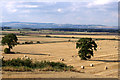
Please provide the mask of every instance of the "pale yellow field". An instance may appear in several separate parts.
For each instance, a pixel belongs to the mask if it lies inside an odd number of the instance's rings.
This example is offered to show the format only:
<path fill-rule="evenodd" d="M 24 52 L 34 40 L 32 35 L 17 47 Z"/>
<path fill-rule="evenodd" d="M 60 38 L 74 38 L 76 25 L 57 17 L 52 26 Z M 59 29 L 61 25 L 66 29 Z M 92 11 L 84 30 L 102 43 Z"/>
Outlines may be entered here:
<path fill-rule="evenodd" d="M 70 39 L 60 38 L 48 38 L 44 37 L 40 38 L 35 37 L 31 38 L 32 37 L 28 37 L 26 38 L 19 38 L 19 41 L 35 41 L 33 42 L 40 41 L 44 42 L 47 41 L 47 42 L 54 41 L 68 41 Z"/>
<path fill-rule="evenodd" d="M 104 77 L 105 78 L 109 77 L 116 78 L 118 77 L 118 62 L 113 62 L 117 60 L 118 60 L 118 41 L 112 40 L 100 40 L 95 42 L 99 45 L 98 46 L 97 51 L 93 52 L 95 53 L 93 57 L 89 60 L 85 61 L 80 59 L 77 55 L 78 50 L 76 48 L 75 42 L 68 42 L 54 43 L 38 44 L 34 44 L 18 45 L 13 48 L 13 51 L 16 52 L 21 52 L 18 54 L 3 54 L 6 60 L 7 59 L 17 58 L 17 57 L 21 58 L 25 55 L 26 55 L 31 58 L 32 58 L 33 61 L 39 61 L 46 60 L 58 62 L 58 61 L 61 62 L 65 63 L 65 64 L 74 66 L 77 70 L 79 70 L 85 73 L 67 72 L 32 72 L 34 73 L 28 72 L 17 72 L 17 74 L 14 72 L 4 72 L 3 77 L 9 78 L 12 77 L 25 77 L 48 78 L 53 78 L 51 77 L 60 78 L 69 78 L 73 77 L 78 78 L 93 78 L 97 77 L 102 78 Z M 19 41 L 40 41 L 60 41 L 69 40 L 66 38 L 39 38 L 35 37 L 33 38 L 27 37 L 21 38 L 24 36 L 19 36 Z M 69 36 L 80 37 L 84 37 L 101 38 L 116 38 L 116 36 L 100 36 L 76 35 L 53 35 L 56 36 L 65 36 L 69 37 Z M 64 61 L 60 61 L 60 58 L 64 58 L 66 60 Z M 89 66 L 91 63 L 94 64 L 94 67 L 91 67 Z M 85 69 L 81 69 L 80 66 L 85 66 Z M 104 70 L 105 66 L 109 67 L 108 68 L 108 70 Z M 3 47 L 3 48 L 4 49 L 6 46 Z M 50 56 L 47 55 L 50 54 Z M 72 57 L 73 56 L 75 57 Z"/>
<path fill-rule="evenodd" d="M 65 38 L 54 38 L 40 37 L 36 37 L 36 35 L 31 36 L 33 37 L 29 36 L 18 36 L 19 42 L 30 41 L 37 42 L 35 41 L 45 42 L 58 41 L 68 41 L 69 40 L 76 41 L 79 39 Z M 86 38 L 99 38 L 112 39 L 118 39 L 118 36 L 116 35 L 117 36 L 113 35 L 49 35 L 52 36 L 56 37 L 54 36 L 61 37 L 73 37 Z M 41 35 L 37 34 L 37 36 L 47 36 L 45 35 Z"/>
<path fill-rule="evenodd" d="M 108 38 L 113 39 L 113 38 L 117 39 L 118 37 L 117 36 L 109 35 L 103 35 L 105 36 L 101 35 L 50 35 L 53 36 L 66 37 L 77 37 L 84 38 L 82 37 L 87 38 L 85 37 L 90 38 Z"/>

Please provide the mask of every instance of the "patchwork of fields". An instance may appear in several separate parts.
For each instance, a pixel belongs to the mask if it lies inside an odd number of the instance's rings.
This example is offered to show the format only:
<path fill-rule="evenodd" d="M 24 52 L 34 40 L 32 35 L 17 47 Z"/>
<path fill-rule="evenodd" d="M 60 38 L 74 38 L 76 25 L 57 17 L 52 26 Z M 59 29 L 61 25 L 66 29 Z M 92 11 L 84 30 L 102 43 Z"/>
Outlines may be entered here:
<path fill-rule="evenodd" d="M 3 76 L 4 78 L 17 77 L 29 77 L 46 78 L 54 77 L 57 78 L 61 77 L 64 78 L 69 78 L 73 77 L 78 78 L 82 78 L 89 77 L 87 78 L 94 77 L 106 78 L 108 77 L 117 78 L 118 76 L 118 41 L 116 40 L 96 40 L 96 42 L 98 46 L 97 51 L 94 52 L 94 58 L 93 56 L 90 60 L 84 61 L 85 60 L 80 60 L 79 56 L 77 56 L 78 49 L 77 51 L 76 46 L 75 40 L 76 41 L 79 39 L 65 38 L 57 38 L 39 37 L 35 36 L 37 35 L 33 35 L 31 36 L 18 36 L 18 42 L 23 43 L 21 42 L 29 41 L 33 41 L 33 43 L 36 43 L 36 41 L 45 42 L 42 44 L 23 44 L 15 46 L 12 51 L 16 52 L 16 54 L 2 54 L 5 58 L 6 59 L 21 58 L 25 55 L 31 58 L 32 58 L 33 61 L 40 61 L 45 60 L 57 62 L 62 62 L 68 65 L 70 65 L 74 66 L 77 70 L 81 71 L 81 73 L 73 72 L 7 72 L 3 71 Z M 118 37 L 114 35 L 52 35 L 50 36 L 67 37 L 78 37 L 82 38 L 82 37 L 101 38 L 118 39 Z M 81 66 L 85 66 L 85 69 L 81 69 Z M 8 46 L 3 46 L 2 49 L 6 48 Z M 90 68 L 90 64 L 92 64 L 95 66 L 91 67 Z M 105 68 L 106 65 L 108 68 L 107 70 L 103 69 Z M 62 58 L 64 61 L 59 60 Z M 59 42 L 59 41 L 63 41 L 64 42 Z M 72 40 L 70 41 L 67 40 Z M 44 36 L 43 34 L 42 36 Z M 48 42 L 50 43 L 47 43 Z"/>

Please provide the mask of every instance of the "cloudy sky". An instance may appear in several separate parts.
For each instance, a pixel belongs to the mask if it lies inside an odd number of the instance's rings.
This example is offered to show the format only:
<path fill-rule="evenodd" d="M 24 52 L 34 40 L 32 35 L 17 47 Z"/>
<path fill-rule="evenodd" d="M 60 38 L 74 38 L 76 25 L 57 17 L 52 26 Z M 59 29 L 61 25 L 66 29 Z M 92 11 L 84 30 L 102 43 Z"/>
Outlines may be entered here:
<path fill-rule="evenodd" d="M 2 9 L 0 13 L 0 18 L 1 18 L 0 22 L 13 22 L 11 21 L 18 22 L 31 22 L 46 23 L 50 23 L 67 24 L 100 24 L 104 25 L 117 26 L 118 24 L 118 0 L 82 0 L 72 0 L 68 1 L 52 0 L 47 1 L 47 0 L 43 2 L 42 0 L 34 0 L 34 2 L 30 0 L 18 0 L 20 1 L 14 0 L 4 0 L 0 2 L 0 8 Z"/>

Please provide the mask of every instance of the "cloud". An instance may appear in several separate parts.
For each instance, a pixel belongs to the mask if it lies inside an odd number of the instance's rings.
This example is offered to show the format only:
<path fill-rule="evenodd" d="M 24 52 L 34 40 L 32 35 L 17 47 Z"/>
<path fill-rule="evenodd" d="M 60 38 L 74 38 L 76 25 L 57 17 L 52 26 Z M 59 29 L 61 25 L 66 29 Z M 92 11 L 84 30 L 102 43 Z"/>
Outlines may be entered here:
<path fill-rule="evenodd" d="M 19 1 L 10 1 L 12 2 L 8 1 L 4 1 L 2 4 L 2 7 L 5 7 L 6 10 L 11 13 L 15 13 L 15 12 L 19 11 L 19 8 L 35 8 L 40 7 L 38 5 L 34 5 L 28 4 L 29 5 L 22 4 L 25 2 Z M 24 10 L 22 11 L 21 9 L 21 12 L 26 12 L 27 13 L 31 11 L 28 10 Z M 3 4 L 4 4 L 4 5 L 3 6 Z"/>
<path fill-rule="evenodd" d="M 80 7 L 75 3 L 72 3 L 71 10 L 74 11 Z"/>
<path fill-rule="evenodd" d="M 36 8 L 40 6 L 36 5 L 19 5 L 16 7 L 21 8 Z"/>
<path fill-rule="evenodd" d="M 13 13 L 17 11 L 17 9 L 14 9 L 10 11 L 13 12 Z"/>
<path fill-rule="evenodd" d="M 16 10 L 15 5 L 16 2 L 7 2 L 6 7 L 9 12 L 13 13 L 17 12 L 17 8 Z"/>
<path fill-rule="evenodd" d="M 114 19 L 119 15 L 116 14 L 118 10 L 117 9 L 117 1 L 115 4 L 113 0 L 93 0 L 89 1 L 87 0 L 83 2 L 24 2 L 26 1 L 22 2 L 15 1 L 9 2 L 11 1 L 6 2 L 3 5 L 2 10 L 3 14 L 2 15 L 6 17 L 2 19 L 4 20 L 2 21 L 22 21 L 45 22 L 61 23 L 65 23 L 82 24 L 104 24 L 111 25 L 109 24 L 116 25 L 117 21 L 116 20 L 118 19 Z M 115 20 L 113 21 L 107 21 L 109 20 Z M 89 7 L 86 6 L 90 5 L 89 6 Z"/>
<path fill-rule="evenodd" d="M 93 2 L 89 2 L 87 6 L 87 7 L 91 7 L 95 6 L 108 4 L 112 2 L 119 2 L 116 0 L 94 0 Z"/>
<path fill-rule="evenodd" d="M 21 13 L 30 13 L 32 11 L 28 10 L 22 10 Z"/>
<path fill-rule="evenodd" d="M 56 10 L 59 12 L 62 12 L 62 9 L 60 8 Z"/>

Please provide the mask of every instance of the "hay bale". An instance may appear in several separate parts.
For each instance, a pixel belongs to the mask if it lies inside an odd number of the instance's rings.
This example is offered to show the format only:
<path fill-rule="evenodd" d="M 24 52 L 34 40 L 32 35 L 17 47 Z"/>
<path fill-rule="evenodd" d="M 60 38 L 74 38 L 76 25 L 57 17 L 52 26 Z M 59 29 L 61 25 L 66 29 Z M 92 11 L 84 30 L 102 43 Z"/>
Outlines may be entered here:
<path fill-rule="evenodd" d="M 59 59 L 62 61 L 64 61 L 64 59 Z"/>
<path fill-rule="evenodd" d="M 27 59 L 31 59 L 29 57 L 25 57 Z"/>
<path fill-rule="evenodd" d="M 2 59 L 4 59 L 4 56 L 1 56 Z"/>
<path fill-rule="evenodd" d="M 27 57 L 25 54 L 24 57 Z"/>
<path fill-rule="evenodd" d="M 81 65 L 81 69 L 84 69 L 86 67 L 82 66 Z"/>
<path fill-rule="evenodd" d="M 22 61 L 24 58 L 25 57 L 21 57 Z"/>
<path fill-rule="evenodd" d="M 93 67 L 95 65 L 91 64 L 90 63 L 90 67 Z"/>
<path fill-rule="evenodd" d="M 108 68 L 109 67 L 105 66 L 104 70 L 107 70 Z"/>
<path fill-rule="evenodd" d="M 50 56 L 50 54 L 47 55 Z"/>

